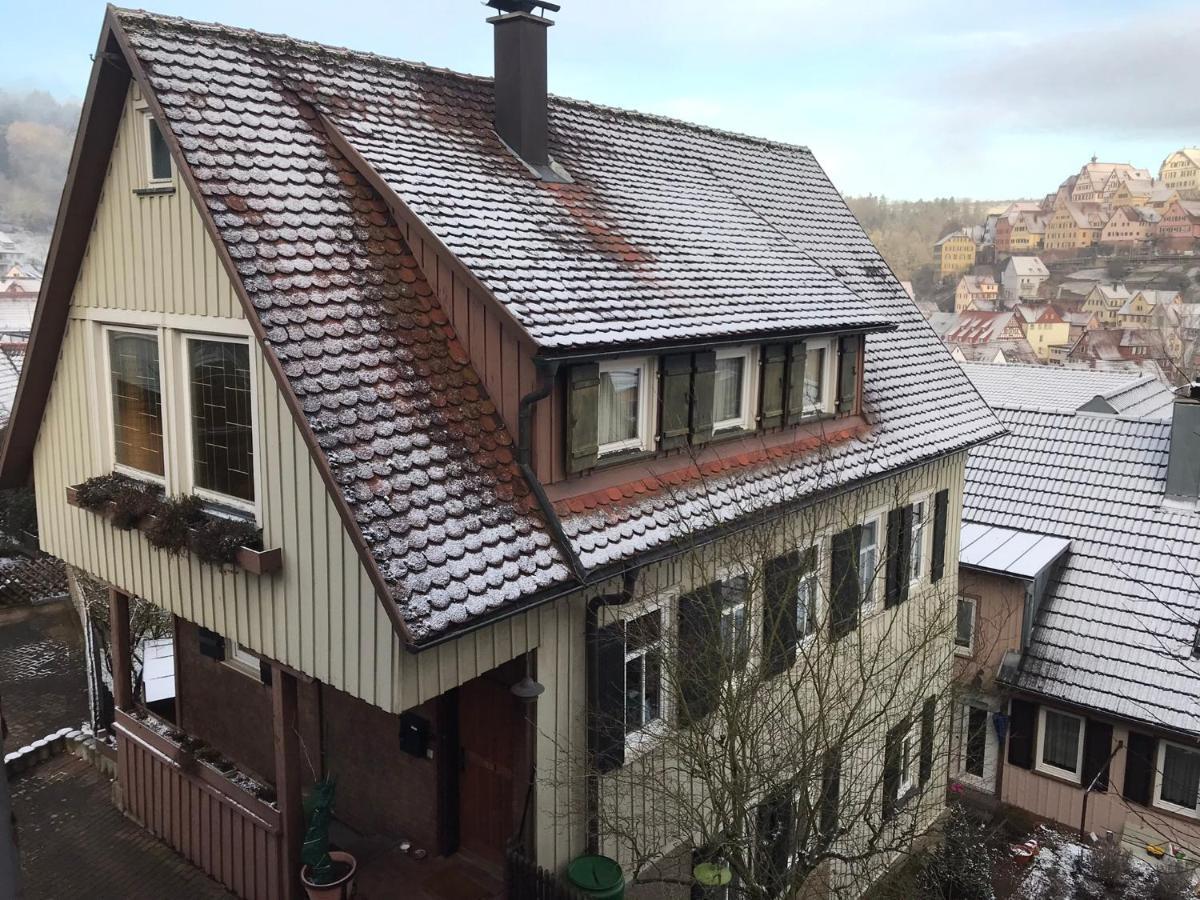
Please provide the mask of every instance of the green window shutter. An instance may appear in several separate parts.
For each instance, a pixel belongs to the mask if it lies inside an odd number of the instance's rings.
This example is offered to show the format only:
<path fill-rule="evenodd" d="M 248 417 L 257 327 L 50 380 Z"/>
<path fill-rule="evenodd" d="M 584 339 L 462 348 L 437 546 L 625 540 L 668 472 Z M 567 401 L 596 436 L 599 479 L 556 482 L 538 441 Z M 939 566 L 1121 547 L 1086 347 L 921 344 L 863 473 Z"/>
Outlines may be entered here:
<path fill-rule="evenodd" d="M 679 653 L 677 657 L 682 667 L 675 680 L 678 686 L 677 708 L 680 725 L 689 725 L 702 719 L 714 709 L 719 698 L 721 674 L 723 670 L 719 627 L 720 597 L 716 591 L 706 587 L 680 597 L 677 603 Z"/>
<path fill-rule="evenodd" d="M 691 440 L 694 445 L 701 445 L 711 440 L 713 431 L 713 414 L 715 367 L 715 352 L 707 351 L 694 354 L 694 363 L 691 417 Z"/>
<path fill-rule="evenodd" d="M 763 675 L 772 677 L 791 667 L 796 660 L 797 640 L 797 591 L 800 571 L 801 555 L 795 551 L 767 560 L 764 566 L 763 641 Z"/>
<path fill-rule="evenodd" d="M 661 382 L 660 430 L 662 449 L 671 449 L 686 445 L 688 441 L 692 385 L 692 359 L 690 353 L 663 356 L 660 362 Z"/>
<path fill-rule="evenodd" d="M 837 413 L 851 413 L 856 410 L 859 348 L 860 340 L 858 336 L 840 338 L 838 353 L 838 380 Z"/>
<path fill-rule="evenodd" d="M 833 536 L 831 543 L 830 626 L 832 640 L 837 641 L 857 628 L 859 618 L 860 594 L 858 572 L 858 558 L 861 541 L 861 526 L 855 526 Z"/>
<path fill-rule="evenodd" d="M 910 587 L 910 580 L 909 573 L 911 562 L 912 534 L 914 509 L 912 503 L 900 508 L 900 541 L 898 553 L 899 557 L 897 564 L 899 580 L 899 602 L 902 603 L 908 599 Z"/>
<path fill-rule="evenodd" d="M 902 536 L 902 510 L 898 508 L 889 511 L 887 516 L 885 581 L 885 608 L 891 608 L 901 603 L 901 590 L 900 586 L 902 575 L 900 563 L 901 555 L 900 551 Z"/>
<path fill-rule="evenodd" d="M 935 494 L 934 509 L 934 517 L 932 543 L 931 582 L 935 583 L 941 579 L 944 573 L 945 565 L 948 518 L 948 489 L 943 489 Z"/>
<path fill-rule="evenodd" d="M 789 345 L 788 349 L 786 403 L 785 422 L 790 425 L 799 422 L 803 417 L 804 412 L 803 405 L 806 350 L 806 345 L 803 341 Z"/>
<path fill-rule="evenodd" d="M 782 344 L 768 344 L 762 349 L 762 389 L 760 405 L 760 425 L 764 428 L 778 427 L 784 423 L 787 364 L 787 346 Z"/>
<path fill-rule="evenodd" d="M 575 473 L 594 467 L 597 461 L 598 449 L 597 425 L 598 421 L 599 367 L 597 363 L 586 363 L 570 367 L 567 380 L 567 431 L 566 468 L 569 473 Z"/>

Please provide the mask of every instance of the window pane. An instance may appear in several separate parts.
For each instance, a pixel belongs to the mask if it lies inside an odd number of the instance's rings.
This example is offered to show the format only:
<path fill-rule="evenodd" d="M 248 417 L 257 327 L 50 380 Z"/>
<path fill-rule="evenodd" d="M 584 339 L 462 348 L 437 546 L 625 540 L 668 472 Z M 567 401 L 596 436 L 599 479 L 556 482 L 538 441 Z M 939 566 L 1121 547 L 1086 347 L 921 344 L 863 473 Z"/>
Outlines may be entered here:
<path fill-rule="evenodd" d="M 719 423 L 734 419 L 741 419 L 743 413 L 742 406 L 744 369 L 745 358 L 740 356 L 717 359 L 716 364 L 714 391 L 714 405 L 713 422 Z"/>
<path fill-rule="evenodd" d="M 1043 748 L 1043 761 L 1058 768 L 1073 772 L 1077 772 L 1079 737 L 1080 739 L 1080 719 L 1047 710 L 1045 717 L 1046 732 Z"/>
<path fill-rule="evenodd" d="M 967 648 L 971 646 L 973 634 L 973 615 L 974 609 L 973 602 L 967 599 L 959 598 L 957 602 L 957 614 L 955 642 L 957 646 Z"/>
<path fill-rule="evenodd" d="M 964 770 L 969 774 L 983 777 L 986 753 L 988 715 L 986 710 L 972 706 L 968 708 L 966 755 Z"/>
<path fill-rule="evenodd" d="M 608 370 L 600 373 L 598 439 L 601 446 L 637 439 L 638 433 L 640 368 L 635 366 L 630 368 Z"/>
<path fill-rule="evenodd" d="M 164 474 L 163 439 L 158 343 L 154 335 L 109 332 L 111 390 L 113 399 L 114 454 L 116 463 L 160 476 Z"/>
<path fill-rule="evenodd" d="M 172 174 L 170 152 L 155 119 L 148 119 L 150 151 L 151 177 L 156 180 L 163 180 L 170 179 Z"/>
<path fill-rule="evenodd" d="M 248 345 L 239 343 L 193 340 L 189 342 L 189 359 L 194 477 L 197 487 L 249 501 L 254 499 L 251 395 Z"/>
<path fill-rule="evenodd" d="M 644 678 L 643 680 L 645 656 L 639 655 L 626 662 L 625 673 L 625 694 L 626 698 L 625 727 L 627 734 L 639 730 L 643 724 Z"/>
<path fill-rule="evenodd" d="M 804 374 L 804 413 L 823 411 L 823 406 L 825 359 L 825 348 L 812 348 L 807 350 Z"/>
<path fill-rule="evenodd" d="M 805 637 L 814 630 L 816 617 L 815 610 L 816 586 L 816 576 L 812 574 L 802 576 L 798 581 L 797 590 L 797 605 L 796 628 L 798 637 Z"/>
<path fill-rule="evenodd" d="M 1161 797 L 1164 801 L 1191 809 L 1197 809 L 1198 799 L 1200 792 L 1200 753 L 1166 743 L 1164 750 Z"/>
<path fill-rule="evenodd" d="M 910 567 L 909 576 L 910 580 L 920 580 L 922 568 L 923 536 L 925 524 L 925 501 L 913 505 L 912 522 L 912 542 L 910 550 Z"/>
<path fill-rule="evenodd" d="M 869 522 L 862 526 L 859 560 L 859 568 L 860 596 L 863 603 L 872 601 L 877 561 L 877 526 L 875 522 Z"/>

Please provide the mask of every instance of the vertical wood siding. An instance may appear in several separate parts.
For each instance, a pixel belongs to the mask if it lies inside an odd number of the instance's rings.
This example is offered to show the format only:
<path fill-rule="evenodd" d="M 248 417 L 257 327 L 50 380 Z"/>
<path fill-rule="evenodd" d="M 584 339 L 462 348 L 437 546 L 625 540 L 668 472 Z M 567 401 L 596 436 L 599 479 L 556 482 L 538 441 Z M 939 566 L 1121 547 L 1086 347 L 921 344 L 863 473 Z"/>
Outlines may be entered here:
<path fill-rule="evenodd" d="M 144 726 L 120 712 L 117 717 L 119 806 L 152 833 L 180 853 L 183 857 L 245 900 L 281 900 L 285 896 L 280 859 L 280 825 L 278 812 L 195 762 L 184 765 L 177 756 L 178 750 Z"/>

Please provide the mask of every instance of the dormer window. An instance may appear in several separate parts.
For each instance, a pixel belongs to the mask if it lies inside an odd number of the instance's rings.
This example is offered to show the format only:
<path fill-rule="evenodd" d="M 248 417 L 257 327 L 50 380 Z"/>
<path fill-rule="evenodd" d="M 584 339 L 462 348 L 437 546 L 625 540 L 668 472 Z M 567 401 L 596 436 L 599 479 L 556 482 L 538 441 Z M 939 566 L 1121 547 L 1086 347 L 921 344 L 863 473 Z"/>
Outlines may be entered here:
<path fill-rule="evenodd" d="M 804 392 L 803 415 L 815 415 L 830 411 L 827 395 L 828 380 L 827 375 L 827 361 L 829 357 L 829 341 L 819 341 L 806 344 L 806 356 L 804 368 Z"/>
<path fill-rule="evenodd" d="M 600 364 L 597 415 L 597 430 L 598 452 L 600 456 L 649 449 L 653 438 L 648 412 L 652 406 L 652 396 L 650 390 L 652 363 L 648 358 L 608 360 Z"/>
<path fill-rule="evenodd" d="M 717 350 L 715 356 L 712 426 L 715 433 L 734 429 L 751 430 L 754 426 L 752 375 L 755 356 L 752 348 L 739 347 Z"/>

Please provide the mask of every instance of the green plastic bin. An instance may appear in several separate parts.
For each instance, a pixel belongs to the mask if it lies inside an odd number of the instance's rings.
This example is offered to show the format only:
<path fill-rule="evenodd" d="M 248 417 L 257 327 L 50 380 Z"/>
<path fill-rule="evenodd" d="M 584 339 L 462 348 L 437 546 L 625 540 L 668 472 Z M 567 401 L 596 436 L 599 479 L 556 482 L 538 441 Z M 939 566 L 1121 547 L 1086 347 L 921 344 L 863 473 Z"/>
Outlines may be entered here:
<path fill-rule="evenodd" d="M 567 868 L 567 878 L 571 885 L 587 896 L 599 900 L 623 900 L 625 881 L 620 865 L 613 859 L 598 855 L 583 855 L 572 861 Z"/>

